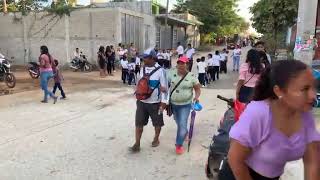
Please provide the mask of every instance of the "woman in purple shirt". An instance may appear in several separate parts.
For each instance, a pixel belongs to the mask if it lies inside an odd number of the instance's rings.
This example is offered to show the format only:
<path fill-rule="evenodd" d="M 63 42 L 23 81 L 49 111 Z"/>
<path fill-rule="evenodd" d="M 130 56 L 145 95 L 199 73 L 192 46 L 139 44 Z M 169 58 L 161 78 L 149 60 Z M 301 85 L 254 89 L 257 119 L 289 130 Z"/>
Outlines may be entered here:
<path fill-rule="evenodd" d="M 292 60 L 276 62 L 262 74 L 256 88 L 253 101 L 249 104 L 239 120 L 230 131 L 231 143 L 228 157 L 230 166 L 236 179 L 239 180 L 278 180 L 283 173 L 286 162 L 293 161 L 303 158 L 304 163 L 306 180 L 320 180 L 319 172 L 318 145 L 320 140 L 320 136 L 315 127 L 314 117 L 311 112 L 314 99 L 315 99 L 315 80 L 310 69 L 303 62 Z"/>

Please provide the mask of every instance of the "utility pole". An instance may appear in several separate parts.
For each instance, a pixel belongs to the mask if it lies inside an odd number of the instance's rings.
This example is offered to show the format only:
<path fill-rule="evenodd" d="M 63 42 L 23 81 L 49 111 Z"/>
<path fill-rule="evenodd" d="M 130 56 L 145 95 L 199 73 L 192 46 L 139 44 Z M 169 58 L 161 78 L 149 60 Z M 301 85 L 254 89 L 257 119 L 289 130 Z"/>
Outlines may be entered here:
<path fill-rule="evenodd" d="M 167 0 L 166 8 L 166 12 L 165 25 L 165 35 L 167 38 L 165 39 L 169 39 L 170 36 L 168 35 L 171 33 L 168 33 L 168 28 L 169 30 L 168 25 L 168 21 L 169 7 L 169 0 Z M 170 48 L 168 47 L 170 46 L 166 47 L 166 48 Z M 170 42 L 169 40 L 168 42 Z M 165 44 L 167 44 L 166 42 Z"/>
<path fill-rule="evenodd" d="M 168 26 L 168 21 L 169 7 L 169 0 L 167 0 L 166 8 L 166 12 L 165 25 L 167 29 Z"/>
<path fill-rule="evenodd" d="M 6 13 L 7 13 L 7 5 L 6 0 L 3 0 L 3 12 Z"/>

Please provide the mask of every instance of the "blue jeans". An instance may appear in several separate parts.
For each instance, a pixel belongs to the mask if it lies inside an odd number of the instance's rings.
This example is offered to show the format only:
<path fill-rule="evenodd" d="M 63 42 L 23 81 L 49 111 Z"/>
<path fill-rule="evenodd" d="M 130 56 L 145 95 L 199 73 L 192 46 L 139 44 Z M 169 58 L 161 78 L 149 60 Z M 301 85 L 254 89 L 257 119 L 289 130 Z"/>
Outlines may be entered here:
<path fill-rule="evenodd" d="M 44 99 L 42 100 L 46 101 L 48 100 L 47 97 L 49 94 L 53 99 L 54 95 L 51 91 L 48 90 L 48 83 L 49 79 L 53 77 L 53 72 L 51 71 L 49 72 L 41 72 L 40 77 L 40 82 L 41 88 L 44 92 Z"/>
<path fill-rule="evenodd" d="M 176 141 L 176 145 L 181 146 L 182 146 L 186 136 L 188 132 L 188 126 L 187 128 L 188 123 L 188 119 L 190 114 L 191 108 L 191 104 L 183 105 L 176 105 L 172 104 L 173 115 L 175 120 L 177 124 L 177 132 Z"/>
<path fill-rule="evenodd" d="M 233 59 L 233 70 L 239 70 L 240 62 L 240 56 L 234 56 Z"/>

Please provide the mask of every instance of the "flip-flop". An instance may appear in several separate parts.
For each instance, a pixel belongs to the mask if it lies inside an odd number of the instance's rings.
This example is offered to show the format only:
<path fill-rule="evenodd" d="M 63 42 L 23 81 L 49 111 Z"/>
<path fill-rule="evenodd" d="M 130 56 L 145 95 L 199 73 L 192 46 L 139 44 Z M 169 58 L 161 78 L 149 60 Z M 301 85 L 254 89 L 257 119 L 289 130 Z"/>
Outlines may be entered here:
<path fill-rule="evenodd" d="M 160 143 L 160 141 L 153 141 L 152 143 L 152 147 L 158 147 Z"/>
<path fill-rule="evenodd" d="M 132 153 L 136 153 L 140 152 L 140 146 L 139 146 L 135 144 L 131 147 L 129 147 L 129 151 Z"/>

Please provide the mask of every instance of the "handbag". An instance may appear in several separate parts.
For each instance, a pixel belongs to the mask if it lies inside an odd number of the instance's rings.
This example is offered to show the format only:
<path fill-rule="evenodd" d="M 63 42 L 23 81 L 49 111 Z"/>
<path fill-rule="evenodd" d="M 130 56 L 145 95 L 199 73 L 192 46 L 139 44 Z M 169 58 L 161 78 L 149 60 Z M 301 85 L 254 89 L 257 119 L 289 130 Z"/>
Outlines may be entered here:
<path fill-rule="evenodd" d="M 244 86 L 256 75 L 254 74 L 240 87 L 239 94 L 239 99 L 242 99 L 240 100 L 244 99 L 248 99 L 249 98 L 245 96 L 247 96 L 249 90 L 250 92 L 251 88 Z M 243 102 L 246 103 L 248 102 Z M 243 97 L 244 95 L 245 97 Z"/>
<path fill-rule="evenodd" d="M 185 78 L 188 74 L 190 72 L 186 72 L 188 73 L 183 77 L 181 79 L 176 85 L 171 92 L 169 98 L 169 103 L 167 107 L 166 108 L 167 114 L 170 118 L 171 117 L 173 113 L 171 101 L 171 98 L 174 92 L 179 86 L 181 83 Z"/>

